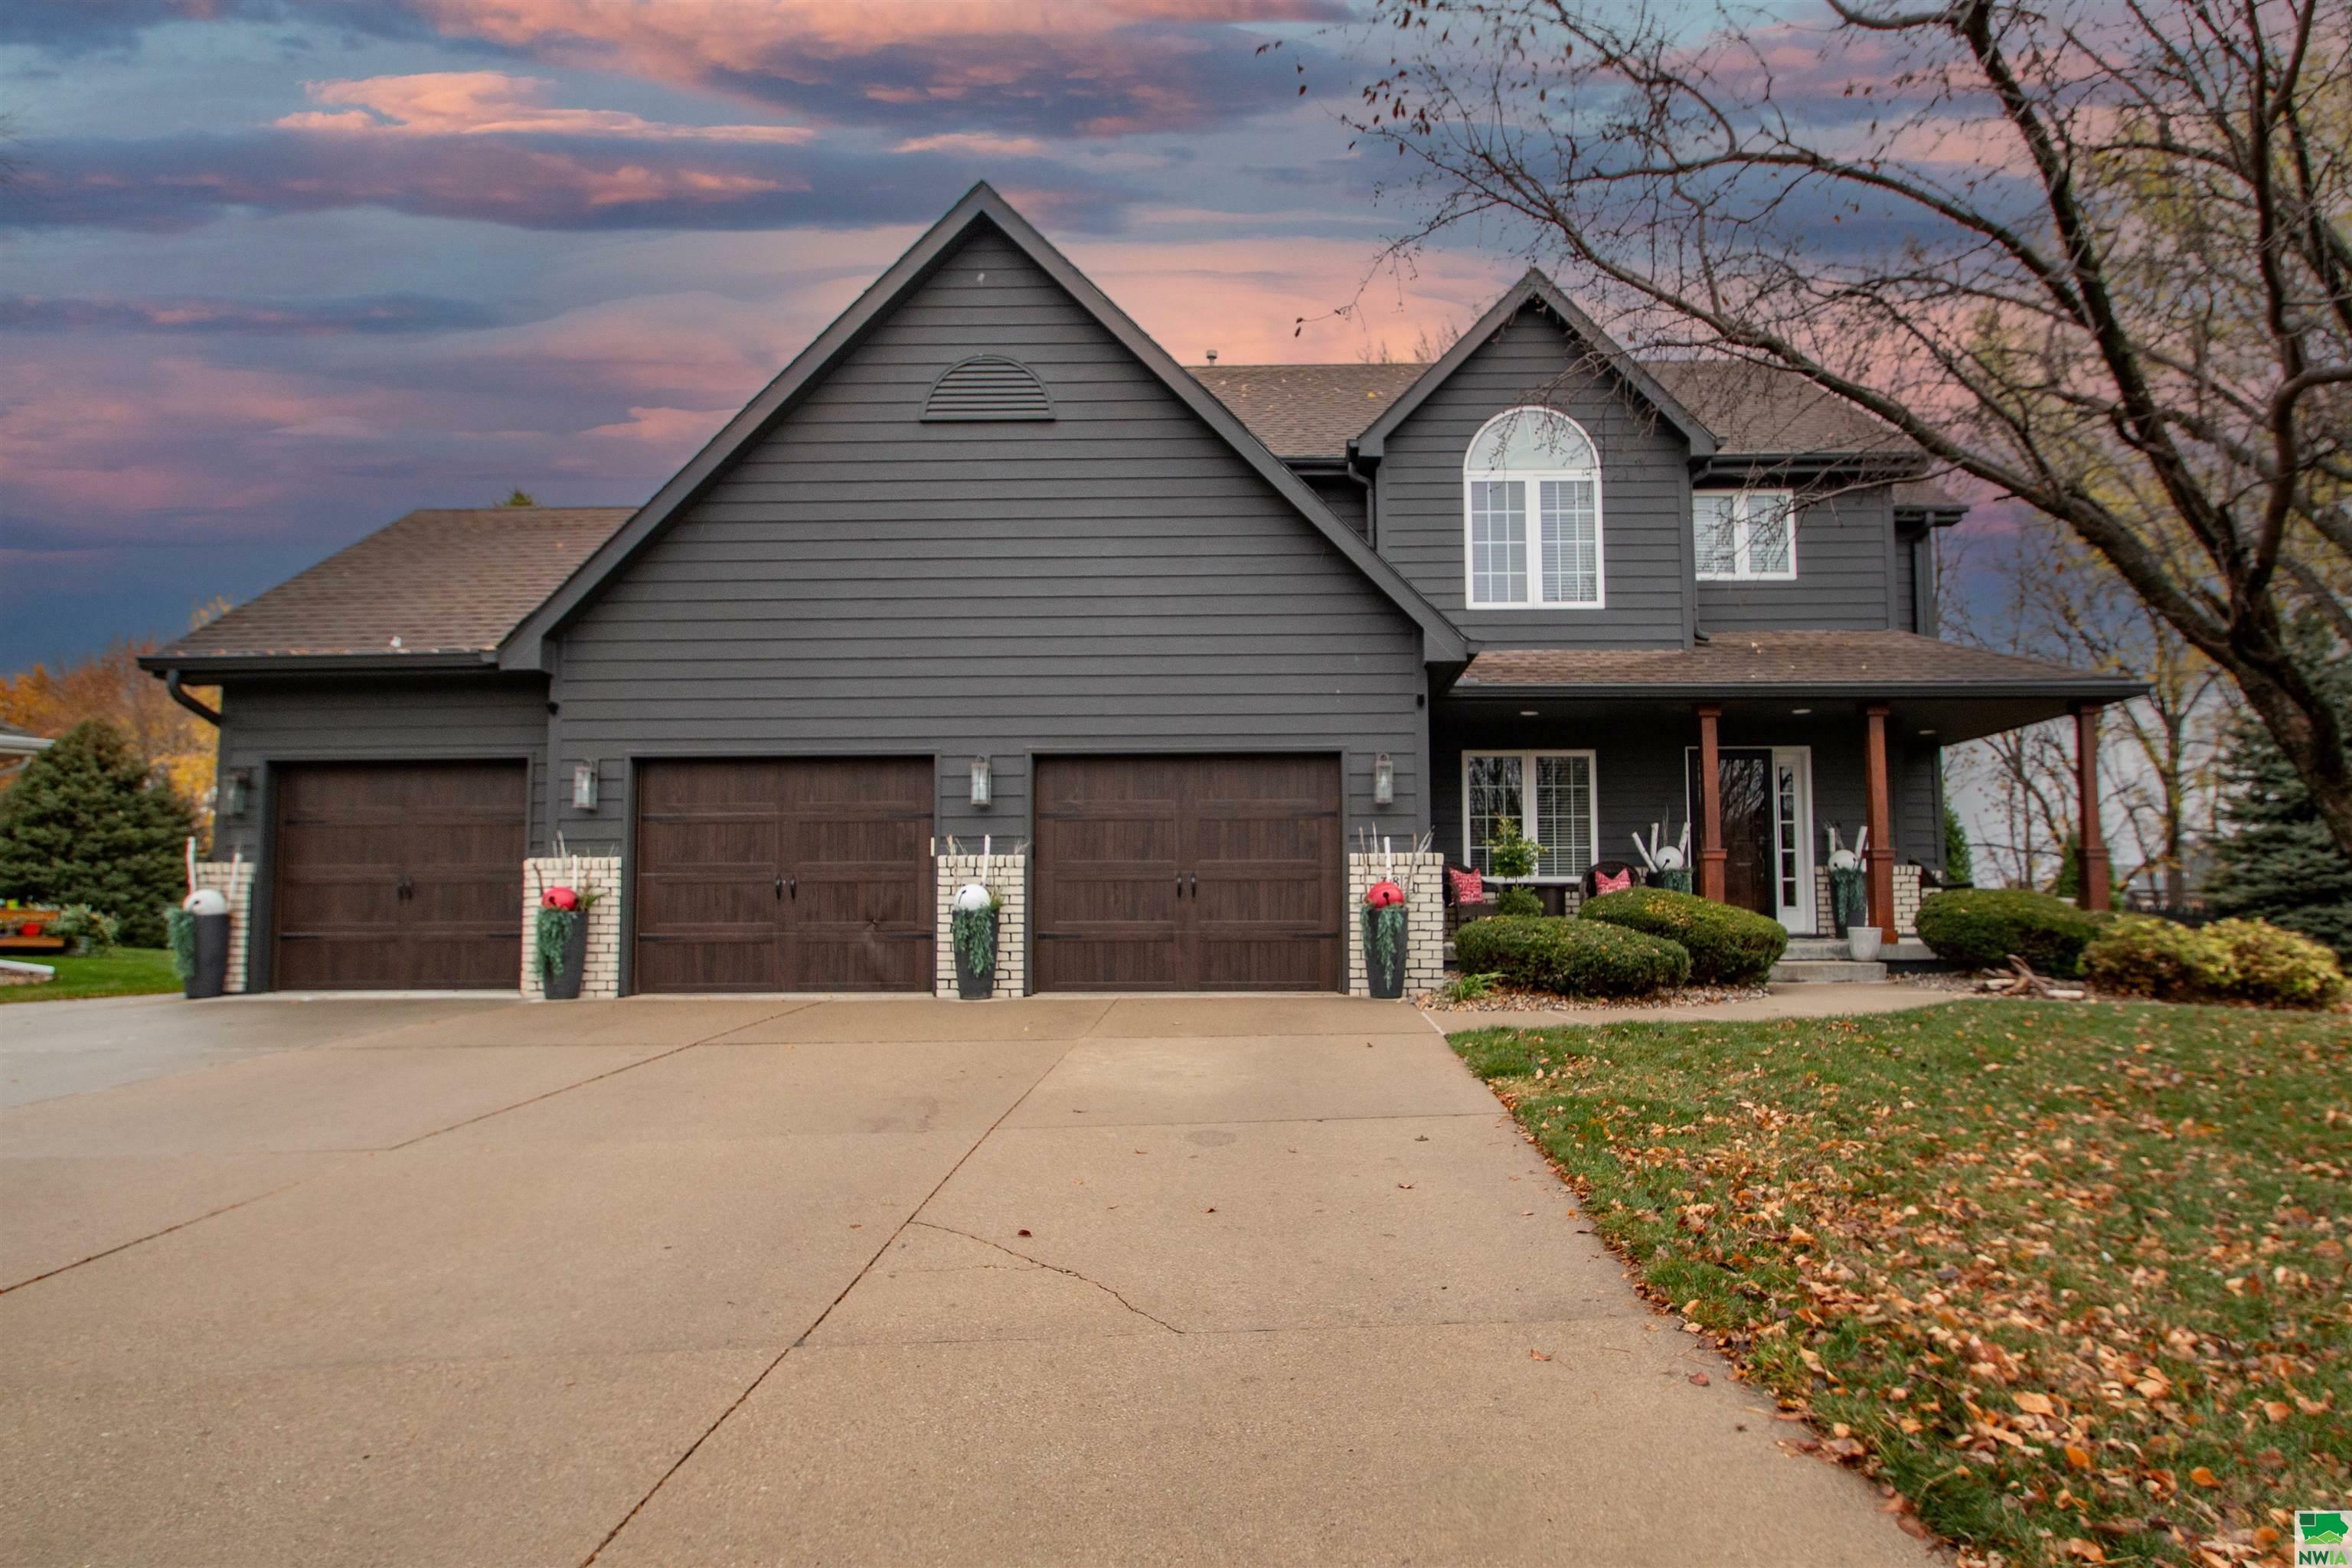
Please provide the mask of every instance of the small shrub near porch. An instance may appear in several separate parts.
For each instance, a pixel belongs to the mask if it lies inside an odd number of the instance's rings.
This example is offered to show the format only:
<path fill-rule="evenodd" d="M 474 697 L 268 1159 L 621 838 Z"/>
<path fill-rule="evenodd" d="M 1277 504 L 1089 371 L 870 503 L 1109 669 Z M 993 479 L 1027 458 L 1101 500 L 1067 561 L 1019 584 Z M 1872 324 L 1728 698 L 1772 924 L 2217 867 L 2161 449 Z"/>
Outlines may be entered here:
<path fill-rule="evenodd" d="M 1934 895 L 1923 901 L 1917 920 L 1918 935 L 1941 959 L 1972 967 L 2003 966 L 2013 954 L 2044 975 L 2076 976 L 2083 950 L 2097 936 L 2105 921 L 2051 895 L 2023 889 L 1953 889 Z"/>
<path fill-rule="evenodd" d="M 1701 984 L 1747 984 L 1766 979 L 1786 947 L 1787 932 L 1778 921 L 1747 910 L 1670 889 L 1639 887 L 1586 900 L 1579 918 L 1642 932 L 1676 943 L 1689 953 L 1692 981 Z"/>
<path fill-rule="evenodd" d="M 1464 925 L 1454 938 L 1460 963 L 1465 973 L 1499 973 L 1511 984 L 1571 996 L 1631 996 L 1683 985 L 1691 978 L 1691 956 L 1677 944 L 1626 929 L 1567 918 L 1498 916 Z"/>
<path fill-rule="evenodd" d="M 2200 930 L 2149 917 L 2127 916 L 2118 918 L 2084 950 L 2082 974 L 2104 991 L 2178 1001 L 2235 1001 L 2270 1007 L 2326 1008 L 2335 1005 L 2347 993 L 2347 982 L 2331 950 L 2304 935 L 2261 921 L 2229 920 Z"/>

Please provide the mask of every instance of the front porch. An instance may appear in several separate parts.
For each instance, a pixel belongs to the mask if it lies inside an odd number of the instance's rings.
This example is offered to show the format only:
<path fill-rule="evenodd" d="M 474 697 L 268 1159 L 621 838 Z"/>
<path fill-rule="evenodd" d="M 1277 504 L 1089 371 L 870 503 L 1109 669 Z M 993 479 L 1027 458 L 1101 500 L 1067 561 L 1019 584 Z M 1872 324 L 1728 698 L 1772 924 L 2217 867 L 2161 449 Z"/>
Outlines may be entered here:
<path fill-rule="evenodd" d="M 1829 870 L 1833 848 L 1864 847 L 1869 921 L 1890 944 L 1915 934 L 1919 903 L 1940 886 L 1944 870 L 1943 748 L 2072 713 L 2076 728 L 2087 908 L 2105 907 L 2107 884 L 2095 765 L 2100 706 L 2138 694 L 2138 685 L 1896 633 L 1726 634 L 1688 649 L 1484 652 L 1433 704 L 1432 725 L 1434 843 L 1451 863 L 1487 871 L 1486 840 L 1506 819 L 1544 847 L 1533 885 L 1549 913 L 1573 914 L 1599 871 L 1650 880 L 1635 836 L 1686 844 L 1694 891 L 1778 919 L 1795 939 L 1833 935 Z"/>

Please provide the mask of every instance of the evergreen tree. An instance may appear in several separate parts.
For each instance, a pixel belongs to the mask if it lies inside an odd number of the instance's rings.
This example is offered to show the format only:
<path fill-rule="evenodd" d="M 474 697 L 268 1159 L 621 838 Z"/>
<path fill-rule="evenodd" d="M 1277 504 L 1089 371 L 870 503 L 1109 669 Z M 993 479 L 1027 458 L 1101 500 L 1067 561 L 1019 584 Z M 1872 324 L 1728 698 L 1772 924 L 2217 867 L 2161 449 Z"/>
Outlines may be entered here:
<path fill-rule="evenodd" d="M 160 948 L 164 942 L 163 911 L 184 893 L 184 844 L 195 826 L 194 811 L 151 772 L 120 732 L 102 721 L 88 720 L 28 761 L 13 785 L 0 795 L 0 896 L 59 904 L 86 903 L 121 921 L 121 941 L 129 945 Z"/>
<path fill-rule="evenodd" d="M 2207 896 L 2211 908 L 2222 915 L 2257 917 L 2302 931 L 2352 960 L 2352 862 L 2322 822 L 2296 770 L 2289 764 L 2264 727 L 2250 713 L 2240 713 L 2224 732 L 2221 755 L 2223 833 L 2214 845 L 2215 871 Z M 2352 658 L 2339 649 L 2332 658 L 2309 660 L 2322 689 L 2342 710 L 2352 710 Z M 2315 641 L 2322 634 L 2308 626 L 2302 635 Z"/>
<path fill-rule="evenodd" d="M 1962 819 L 1950 804 L 1944 806 L 1944 880 L 1948 883 L 1973 886 L 1973 863 L 1972 851 Z"/>

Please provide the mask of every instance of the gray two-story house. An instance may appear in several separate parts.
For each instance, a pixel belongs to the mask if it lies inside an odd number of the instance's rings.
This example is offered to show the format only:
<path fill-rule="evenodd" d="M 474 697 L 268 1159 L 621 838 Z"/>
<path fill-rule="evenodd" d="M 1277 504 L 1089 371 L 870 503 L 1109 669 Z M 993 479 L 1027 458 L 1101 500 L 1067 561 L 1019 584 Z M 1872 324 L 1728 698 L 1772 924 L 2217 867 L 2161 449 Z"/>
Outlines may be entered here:
<path fill-rule="evenodd" d="M 551 877 L 602 890 L 598 982 L 605 992 L 932 990 L 941 983 L 944 895 L 977 877 L 1007 901 L 1005 978 L 1016 989 L 1341 989 L 1350 984 L 1353 892 L 1381 869 L 1483 862 L 1485 840 L 1506 819 L 1543 846 L 1538 880 L 1564 909 L 1594 862 L 1634 859 L 1633 832 L 1691 823 L 1701 889 L 1811 933 L 1822 928 L 1827 833 L 1870 830 L 1875 921 L 1895 930 L 1941 859 L 1943 747 L 2072 710 L 2087 716 L 2138 686 L 1937 640 L 1932 535 L 1962 510 L 1922 481 L 1928 465 L 1885 430 L 1779 376 L 1722 363 L 1635 363 L 1544 277 L 1531 272 L 1433 364 L 1182 367 L 985 185 L 934 226 L 642 508 L 415 512 L 149 658 L 161 676 L 222 689 L 218 860 L 237 867 L 245 986 L 531 988 L 528 905 Z M 1415 881 L 1416 921 L 1433 919 L 1435 877 Z"/>

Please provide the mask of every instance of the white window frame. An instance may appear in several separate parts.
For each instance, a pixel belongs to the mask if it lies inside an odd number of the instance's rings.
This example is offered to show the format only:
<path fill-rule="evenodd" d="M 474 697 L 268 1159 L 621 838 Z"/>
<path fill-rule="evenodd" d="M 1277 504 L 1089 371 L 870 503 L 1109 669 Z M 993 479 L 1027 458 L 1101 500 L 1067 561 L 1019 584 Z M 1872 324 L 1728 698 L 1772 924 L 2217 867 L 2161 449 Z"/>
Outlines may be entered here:
<path fill-rule="evenodd" d="M 1465 605 L 1472 610 L 1594 610 L 1606 608 L 1605 507 L 1598 444 L 1580 423 L 1558 410 L 1525 405 L 1502 412 L 1481 426 L 1465 453 L 1462 495 Z M 1588 482 L 1592 486 L 1594 595 L 1590 600 L 1549 600 L 1542 597 L 1540 485 L 1545 482 Z M 1524 483 L 1528 598 L 1517 600 L 1485 600 L 1477 597 L 1474 542 L 1472 536 L 1472 498 L 1476 483 Z M 1564 422 L 1583 441 L 1593 458 L 1590 468 L 1475 469 L 1468 465 L 1496 426 L 1515 418 L 1529 416 Z"/>
<path fill-rule="evenodd" d="M 1795 831 L 1797 903 L 1780 905 L 1775 917 L 1792 936 L 1811 936 L 1818 933 L 1819 911 L 1815 849 L 1816 826 L 1811 746 L 1723 745 L 1719 751 L 1769 752 L 1770 790 L 1774 814 L 1774 883 L 1777 905 L 1782 879 L 1779 872 L 1784 826 L 1779 815 L 1779 773 L 1783 766 L 1794 766 L 1798 784 Z M 1684 775 L 1686 782 L 1696 768 L 1700 748 L 1685 745 Z M 1692 835 L 1692 868 L 1695 881 L 1701 838 L 1694 810 Z"/>
<path fill-rule="evenodd" d="M 1731 500 L 1734 531 L 1733 569 L 1727 572 L 1698 569 L 1696 574 L 1699 581 L 1792 582 L 1798 578 L 1798 511 L 1793 492 L 1786 489 L 1744 489 L 1736 490 L 1707 489 L 1695 492 L 1692 524 L 1696 565 L 1697 559 L 1698 501 L 1702 499 L 1726 498 Z M 1750 531 L 1755 500 L 1771 497 L 1785 508 L 1788 522 L 1788 565 L 1784 571 L 1759 572 L 1752 568 Z"/>
<path fill-rule="evenodd" d="M 1475 866 L 1470 775 L 1473 760 L 1491 758 L 1516 758 L 1522 763 L 1522 834 L 1539 844 L 1538 795 L 1536 778 L 1539 759 L 1582 758 L 1586 763 L 1589 782 L 1588 867 L 1600 859 L 1599 844 L 1600 813 L 1597 752 L 1590 749 L 1502 749 L 1465 750 L 1460 763 L 1460 796 L 1464 833 L 1462 864 L 1466 867 Z M 1578 885 L 1583 875 L 1548 876 L 1538 873 L 1525 879 L 1508 879 L 1514 885 Z"/>

